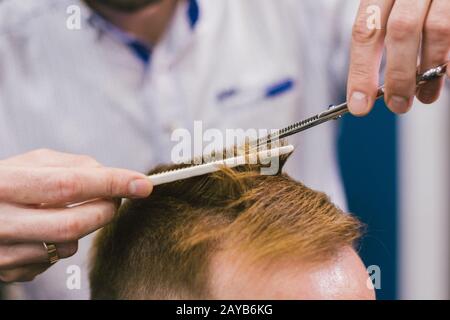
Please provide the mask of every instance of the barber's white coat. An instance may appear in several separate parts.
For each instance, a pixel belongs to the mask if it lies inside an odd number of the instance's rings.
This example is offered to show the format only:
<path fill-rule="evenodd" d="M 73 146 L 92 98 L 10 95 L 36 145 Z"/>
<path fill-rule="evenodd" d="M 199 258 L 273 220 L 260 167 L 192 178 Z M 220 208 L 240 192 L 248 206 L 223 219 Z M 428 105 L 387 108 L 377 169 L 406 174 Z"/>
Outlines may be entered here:
<path fill-rule="evenodd" d="M 77 0 L 0 1 L 0 159 L 39 148 L 47 148 L 73 153 L 90 155 L 105 165 L 145 171 L 158 163 L 170 161 L 171 148 L 175 145 L 169 140 L 173 129 L 179 127 L 192 128 L 194 120 L 202 120 L 204 129 L 211 128 L 280 128 L 323 110 L 328 104 L 341 102 L 344 91 L 349 36 L 356 2 L 352 0 L 336 7 L 337 1 L 266 0 L 200 0 L 200 20 L 192 32 L 186 17 L 186 4 L 180 4 L 168 33 L 154 50 L 149 70 L 125 45 L 88 24 L 90 10 Z M 296 147 L 295 155 L 288 161 L 287 172 L 311 187 L 328 193 L 337 204 L 346 207 L 337 167 L 335 147 L 336 132 L 334 124 L 325 124 L 290 140 Z M 91 236 L 80 241 L 80 250 L 76 256 L 60 262 L 29 284 L 16 286 L 18 297 L 33 298 L 88 298 L 87 259 Z M 66 29 L 67 7 L 74 4 L 80 5 L 83 18 L 81 31 Z M 69 276 L 66 272 L 69 265 L 79 265 L 82 270 L 82 290 L 68 290 L 65 284 Z M 287 78 L 296 82 L 293 89 L 271 98 L 264 97 L 264 91 Z M 217 97 L 231 92 L 230 96 L 221 100 Z"/>

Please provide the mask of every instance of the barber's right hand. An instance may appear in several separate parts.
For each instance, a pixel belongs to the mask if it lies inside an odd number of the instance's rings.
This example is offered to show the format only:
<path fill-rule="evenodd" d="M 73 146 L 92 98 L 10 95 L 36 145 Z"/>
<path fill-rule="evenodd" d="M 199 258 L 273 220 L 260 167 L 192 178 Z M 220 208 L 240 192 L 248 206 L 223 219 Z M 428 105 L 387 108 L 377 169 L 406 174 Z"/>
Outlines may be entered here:
<path fill-rule="evenodd" d="M 42 243 L 55 244 L 59 258 L 65 258 L 76 254 L 79 239 L 109 223 L 117 209 L 117 198 L 136 198 L 149 196 L 153 187 L 145 175 L 128 170 L 103 167 L 92 158 L 46 150 L 38 150 L 26 154 L 0 161 L 0 281 L 7 283 L 19 281 L 29 281 L 50 267 L 48 252 Z"/>

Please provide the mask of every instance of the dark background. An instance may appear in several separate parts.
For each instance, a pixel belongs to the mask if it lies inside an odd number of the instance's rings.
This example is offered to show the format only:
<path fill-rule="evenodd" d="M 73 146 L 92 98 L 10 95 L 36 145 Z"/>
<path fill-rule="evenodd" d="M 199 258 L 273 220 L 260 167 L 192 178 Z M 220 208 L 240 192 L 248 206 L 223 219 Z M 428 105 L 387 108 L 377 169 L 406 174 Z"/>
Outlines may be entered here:
<path fill-rule="evenodd" d="M 383 102 L 378 102 L 368 117 L 358 118 L 348 115 L 340 120 L 338 143 L 339 162 L 350 212 L 358 216 L 366 225 L 366 233 L 361 242 L 361 249 L 360 253 L 366 265 L 378 265 L 381 270 L 381 290 L 376 290 L 378 299 L 397 299 L 397 220 L 398 210 L 397 187 L 397 125 L 396 116 L 387 109 Z"/>

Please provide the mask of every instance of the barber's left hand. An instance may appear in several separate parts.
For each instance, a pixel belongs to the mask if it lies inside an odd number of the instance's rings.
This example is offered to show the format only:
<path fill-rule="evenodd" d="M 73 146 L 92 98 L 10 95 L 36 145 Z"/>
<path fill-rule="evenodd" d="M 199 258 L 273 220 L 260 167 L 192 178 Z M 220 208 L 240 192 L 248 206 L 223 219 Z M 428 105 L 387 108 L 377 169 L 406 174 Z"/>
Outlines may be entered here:
<path fill-rule="evenodd" d="M 395 113 L 406 113 L 412 105 L 415 95 L 421 101 L 428 104 L 437 100 L 444 84 L 444 78 L 433 81 L 421 87 L 416 95 L 416 77 L 418 61 L 420 57 L 420 72 L 448 61 L 450 49 L 450 0 L 361 0 L 357 18 L 353 28 L 350 66 L 348 84 L 348 97 L 350 111 L 355 115 L 364 115 L 369 113 L 374 103 L 379 81 L 379 72 L 383 49 L 386 49 L 385 96 L 386 105 Z M 380 29 L 370 27 L 373 20 L 368 22 L 376 11 L 377 5 L 380 10 Z M 450 66 L 446 74 L 450 77 Z"/>

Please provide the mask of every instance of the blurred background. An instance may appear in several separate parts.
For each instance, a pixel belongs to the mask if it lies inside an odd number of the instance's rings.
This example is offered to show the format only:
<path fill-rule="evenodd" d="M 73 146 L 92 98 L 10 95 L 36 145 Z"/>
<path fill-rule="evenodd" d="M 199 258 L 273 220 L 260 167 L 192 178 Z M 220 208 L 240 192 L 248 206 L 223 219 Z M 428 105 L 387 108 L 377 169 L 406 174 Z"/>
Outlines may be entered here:
<path fill-rule="evenodd" d="M 426 106 L 416 102 L 412 111 L 406 115 L 397 116 L 389 112 L 382 101 L 378 103 L 371 114 L 365 118 L 344 117 L 340 123 L 338 145 L 340 166 L 350 211 L 358 215 L 367 225 L 367 232 L 361 244 L 361 254 L 366 265 L 379 265 L 381 272 L 381 289 L 377 290 L 377 299 L 450 299 L 449 261 L 450 245 L 449 235 L 450 199 L 450 99 L 447 80 L 447 88 L 441 101 L 432 106 Z"/>

